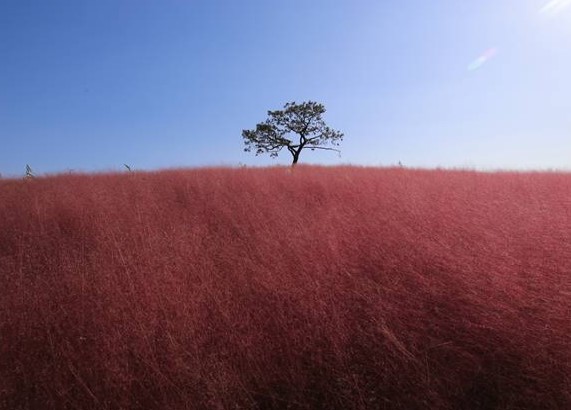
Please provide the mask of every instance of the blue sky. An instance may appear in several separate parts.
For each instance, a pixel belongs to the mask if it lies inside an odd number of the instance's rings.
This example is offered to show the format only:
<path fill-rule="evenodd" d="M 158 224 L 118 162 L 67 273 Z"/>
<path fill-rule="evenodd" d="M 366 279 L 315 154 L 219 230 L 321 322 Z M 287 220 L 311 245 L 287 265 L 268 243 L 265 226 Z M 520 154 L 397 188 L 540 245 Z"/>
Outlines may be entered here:
<path fill-rule="evenodd" d="M 28 163 L 39 174 L 71 171 L 121 171 L 123 162 L 142 170 L 182 167 L 290 164 L 291 156 L 285 149 L 278 159 L 243 152 L 242 129 L 249 129 L 265 119 L 267 110 L 281 108 L 285 102 L 313 100 L 325 104 L 327 124 L 345 133 L 340 156 L 330 151 L 303 152 L 299 163 L 372 165 L 380 166 L 397 164 L 421 167 L 463 167 L 487 169 L 571 169 L 571 0 L 441 0 L 437 1 L 309 0 L 272 1 L 268 0 L 0 0 L 0 173 L 5 176 L 22 175 Z"/>

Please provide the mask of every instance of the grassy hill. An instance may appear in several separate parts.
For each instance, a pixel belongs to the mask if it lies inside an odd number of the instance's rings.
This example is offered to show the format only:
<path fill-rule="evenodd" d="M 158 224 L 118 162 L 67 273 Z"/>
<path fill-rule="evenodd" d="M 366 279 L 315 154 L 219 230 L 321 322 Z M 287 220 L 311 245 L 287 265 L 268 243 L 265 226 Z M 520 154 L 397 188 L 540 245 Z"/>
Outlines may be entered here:
<path fill-rule="evenodd" d="M 571 409 L 571 173 L 489 173 L 391 168 L 301 166 L 295 168 L 219 168 L 90 175 L 65 175 L 25 180 L 0 180 L 0 409 L 559 409 Z"/>

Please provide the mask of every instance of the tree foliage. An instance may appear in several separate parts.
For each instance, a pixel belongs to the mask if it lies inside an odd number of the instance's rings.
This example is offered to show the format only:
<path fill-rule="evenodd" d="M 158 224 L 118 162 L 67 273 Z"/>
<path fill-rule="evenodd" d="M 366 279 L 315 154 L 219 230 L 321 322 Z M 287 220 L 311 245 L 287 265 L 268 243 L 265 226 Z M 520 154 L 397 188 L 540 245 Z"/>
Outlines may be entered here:
<path fill-rule="evenodd" d="M 287 148 L 293 157 L 293 166 L 297 163 L 301 152 L 304 148 L 338 151 L 340 150 L 325 145 L 339 146 L 344 134 L 328 127 L 322 117 L 326 110 L 323 105 L 312 101 L 298 103 L 292 102 L 286 103 L 282 110 L 268 111 L 268 118 L 263 122 L 257 124 L 255 130 L 243 130 L 242 135 L 245 145 L 244 151 L 248 152 L 255 151 L 257 155 L 265 153 L 269 153 L 271 157 L 277 157 L 282 148 Z"/>

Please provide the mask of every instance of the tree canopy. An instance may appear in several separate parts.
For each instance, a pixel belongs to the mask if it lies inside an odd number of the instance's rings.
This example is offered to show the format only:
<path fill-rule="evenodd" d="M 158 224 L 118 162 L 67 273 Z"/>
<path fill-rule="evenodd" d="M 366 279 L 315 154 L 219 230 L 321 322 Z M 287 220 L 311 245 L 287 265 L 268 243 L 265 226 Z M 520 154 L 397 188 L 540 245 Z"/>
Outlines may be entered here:
<path fill-rule="evenodd" d="M 285 103 L 283 110 L 268 111 L 268 118 L 263 122 L 257 124 L 255 130 L 243 130 L 242 135 L 245 145 L 244 151 L 249 152 L 255 149 L 256 155 L 267 153 L 272 157 L 277 157 L 282 148 L 287 148 L 293 157 L 292 165 L 296 164 L 303 149 L 308 148 L 312 150 L 319 149 L 340 152 L 339 150 L 325 145 L 339 146 L 344 134 L 328 127 L 322 117 L 326 110 L 324 105 L 313 101 L 298 103 L 293 102 Z"/>

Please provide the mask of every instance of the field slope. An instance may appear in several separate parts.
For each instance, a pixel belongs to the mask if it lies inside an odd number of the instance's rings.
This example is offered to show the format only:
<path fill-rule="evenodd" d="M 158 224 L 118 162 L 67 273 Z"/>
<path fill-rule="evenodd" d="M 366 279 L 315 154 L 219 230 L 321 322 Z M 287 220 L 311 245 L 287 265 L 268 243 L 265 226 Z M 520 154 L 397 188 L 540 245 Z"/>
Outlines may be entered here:
<path fill-rule="evenodd" d="M 495 173 L 387 168 L 298 166 L 294 171 L 281 167 L 250 169 L 211 168 L 141 173 L 54 176 L 27 180 L 0 180 L 0 409 L 571 409 L 571 173 Z"/>

